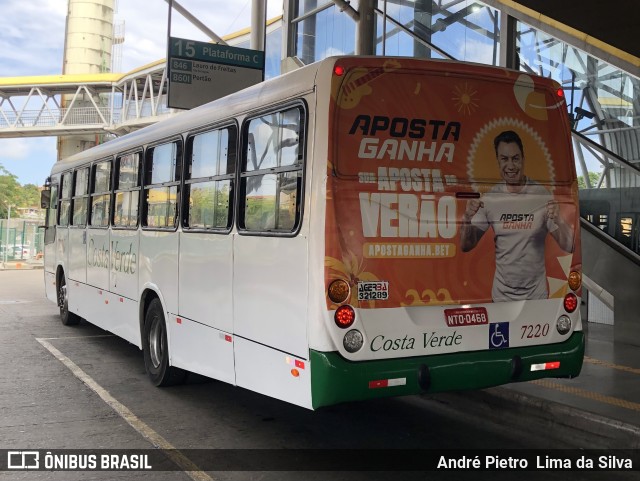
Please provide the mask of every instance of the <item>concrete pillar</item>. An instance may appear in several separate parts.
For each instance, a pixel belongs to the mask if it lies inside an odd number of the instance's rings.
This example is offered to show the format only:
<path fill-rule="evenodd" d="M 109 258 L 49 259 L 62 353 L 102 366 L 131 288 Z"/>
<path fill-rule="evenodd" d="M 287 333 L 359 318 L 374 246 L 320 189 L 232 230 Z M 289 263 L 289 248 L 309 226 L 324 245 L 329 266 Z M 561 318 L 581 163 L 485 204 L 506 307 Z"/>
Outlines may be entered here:
<path fill-rule="evenodd" d="M 111 65 L 111 52 L 113 40 L 113 28 L 114 0 L 68 0 L 68 12 L 66 22 L 65 44 L 62 74 L 95 74 L 109 72 Z M 97 144 L 99 140 L 96 135 L 84 135 L 64 136 L 58 137 L 58 161 Z M 91 101 L 83 96 L 77 98 L 74 107 L 92 107 Z M 62 100 L 62 108 L 66 107 L 74 96 L 65 96 Z M 109 105 L 105 102 L 105 108 Z"/>
<path fill-rule="evenodd" d="M 266 18 L 266 0 L 252 0 L 251 30 L 250 39 L 250 48 L 254 50 L 265 51 Z"/>

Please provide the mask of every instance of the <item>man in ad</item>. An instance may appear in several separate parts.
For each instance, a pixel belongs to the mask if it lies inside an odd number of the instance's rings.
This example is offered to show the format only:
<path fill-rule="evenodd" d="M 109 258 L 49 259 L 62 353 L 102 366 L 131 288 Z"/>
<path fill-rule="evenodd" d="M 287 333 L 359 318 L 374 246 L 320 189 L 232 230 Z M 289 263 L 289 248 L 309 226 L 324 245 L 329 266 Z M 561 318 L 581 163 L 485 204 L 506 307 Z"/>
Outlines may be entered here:
<path fill-rule="evenodd" d="M 550 234 L 565 252 L 573 252 L 574 229 L 562 219 L 558 204 L 546 187 L 525 176 L 525 153 L 521 137 L 514 131 L 503 131 L 493 141 L 500 174 L 503 180 L 481 197 L 469 200 L 461 220 L 460 247 L 464 253 L 474 249 L 490 226 L 493 230 L 495 238 L 496 269 L 492 289 L 492 297 L 494 301 L 537 299 L 548 299 L 544 249 L 546 236 Z"/>

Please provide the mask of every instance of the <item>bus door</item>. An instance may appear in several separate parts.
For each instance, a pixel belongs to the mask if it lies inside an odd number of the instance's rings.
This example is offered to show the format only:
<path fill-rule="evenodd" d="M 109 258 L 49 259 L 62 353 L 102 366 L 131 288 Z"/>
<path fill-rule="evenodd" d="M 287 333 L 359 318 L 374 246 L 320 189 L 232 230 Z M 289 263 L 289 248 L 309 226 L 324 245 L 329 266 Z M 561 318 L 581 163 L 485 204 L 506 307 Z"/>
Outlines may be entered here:
<path fill-rule="evenodd" d="M 70 217 L 69 238 L 69 251 L 68 280 L 86 284 L 87 238 L 86 230 L 88 207 L 88 193 L 89 167 L 77 169 L 74 173 L 74 179 L 71 210 Z"/>
<path fill-rule="evenodd" d="M 67 271 L 68 267 L 69 247 L 69 227 L 71 215 L 72 189 L 72 171 L 62 175 L 61 180 L 61 187 L 59 193 L 59 202 L 55 248 L 56 252 L 55 257 L 56 267 L 60 265 L 63 269 L 67 278 L 69 274 Z"/>
<path fill-rule="evenodd" d="M 178 286 L 179 298 L 179 313 L 183 318 L 181 324 L 172 331 L 173 361 L 190 370 L 196 370 L 204 375 L 235 384 L 232 336 L 233 330 L 232 290 L 233 268 L 233 237 L 231 233 L 234 191 L 233 187 L 236 165 L 237 128 L 233 125 L 192 135 L 188 138 L 185 159 L 185 180 L 182 229 L 180 233 Z"/>
<path fill-rule="evenodd" d="M 239 233 L 234 240 L 233 310 L 234 316 L 236 377 L 237 384 L 282 399 L 284 386 L 290 386 L 292 376 L 284 363 L 287 356 L 308 359 L 307 317 L 308 295 L 308 222 L 303 222 L 302 216 L 305 145 L 307 116 L 305 107 L 299 102 L 248 120 L 245 124 L 242 163 L 240 167 L 239 204 L 237 219 Z M 287 396 L 290 402 L 307 405 L 309 392 L 303 388 L 302 373 L 300 380 Z M 256 370 L 256 358 L 274 366 L 271 372 L 266 365 Z M 310 218 L 312 212 L 305 212 L 306 220 Z"/>
<path fill-rule="evenodd" d="M 114 331 L 134 344 L 140 345 L 140 330 L 137 322 L 138 314 L 139 241 L 138 228 L 139 223 L 140 175 L 141 152 L 134 152 L 116 157 L 114 180 L 114 207 L 110 237 L 110 267 L 109 290 L 116 295 L 114 323 Z M 106 223 L 111 216 L 109 210 L 110 203 L 108 193 L 96 192 L 92 203 L 100 206 L 96 210 L 101 212 L 100 219 L 95 218 L 96 222 Z"/>
<path fill-rule="evenodd" d="M 58 204 L 59 186 L 60 176 L 53 177 L 49 189 L 50 190 L 47 208 L 47 216 L 45 222 L 44 245 L 44 253 L 45 287 L 46 297 L 50 300 L 56 302 L 56 286 L 55 275 L 57 263 L 56 258 L 56 244 Z"/>

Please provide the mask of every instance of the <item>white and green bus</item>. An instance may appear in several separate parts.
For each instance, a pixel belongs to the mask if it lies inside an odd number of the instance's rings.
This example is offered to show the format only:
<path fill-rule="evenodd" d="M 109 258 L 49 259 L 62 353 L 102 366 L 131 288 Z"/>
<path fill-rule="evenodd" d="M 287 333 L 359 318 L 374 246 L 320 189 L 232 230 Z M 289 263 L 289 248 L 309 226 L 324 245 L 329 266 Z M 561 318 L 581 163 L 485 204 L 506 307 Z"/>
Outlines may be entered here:
<path fill-rule="evenodd" d="M 46 185 L 45 276 L 47 298 L 57 303 L 65 326 L 85 320 L 140 347 L 151 382 L 158 386 L 180 383 L 190 371 L 311 409 L 347 401 L 416 393 L 479 388 L 546 377 L 578 376 L 585 351 L 580 313 L 581 267 L 576 179 L 565 100 L 554 81 L 509 70 L 454 62 L 375 57 L 334 57 L 315 63 L 103 144 L 56 163 Z"/>

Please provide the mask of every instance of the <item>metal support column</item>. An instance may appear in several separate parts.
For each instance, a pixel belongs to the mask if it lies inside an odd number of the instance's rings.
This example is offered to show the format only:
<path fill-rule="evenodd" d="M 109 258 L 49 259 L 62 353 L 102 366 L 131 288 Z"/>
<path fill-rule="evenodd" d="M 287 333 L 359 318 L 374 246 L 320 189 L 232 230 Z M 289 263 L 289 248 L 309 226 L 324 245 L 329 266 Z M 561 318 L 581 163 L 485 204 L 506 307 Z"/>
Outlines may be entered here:
<path fill-rule="evenodd" d="M 432 30 L 433 2 L 430 0 L 417 0 L 414 9 L 414 32 L 422 39 L 430 43 L 432 42 Z M 424 43 L 414 39 L 414 57 L 419 58 L 431 58 L 431 50 Z"/>
<path fill-rule="evenodd" d="M 356 29 L 356 55 L 375 55 L 375 23 L 374 0 L 361 0 L 359 7 L 359 16 Z"/>
<path fill-rule="evenodd" d="M 299 33 L 302 35 L 302 44 L 300 49 L 298 49 L 298 56 L 305 65 L 312 63 L 316 61 L 315 55 L 316 37 L 316 15 L 308 17 L 303 23 L 298 24 Z M 304 12 L 314 10 L 317 6 L 317 0 L 303 0 L 304 6 Z"/>
<path fill-rule="evenodd" d="M 265 51 L 266 33 L 266 0 L 252 0 L 251 30 L 250 39 L 250 48 L 254 50 Z"/>
<path fill-rule="evenodd" d="M 286 58 L 293 57 L 296 53 L 296 48 L 295 50 L 296 40 L 297 24 L 292 23 L 292 21 L 297 15 L 297 10 L 298 0 L 284 0 L 283 5 L 282 37 L 282 44 L 281 61 L 285 61 Z"/>
<path fill-rule="evenodd" d="M 519 70 L 519 59 L 517 45 L 517 20 L 504 12 L 501 12 L 500 17 L 500 60 L 499 65 L 504 67 Z"/>

